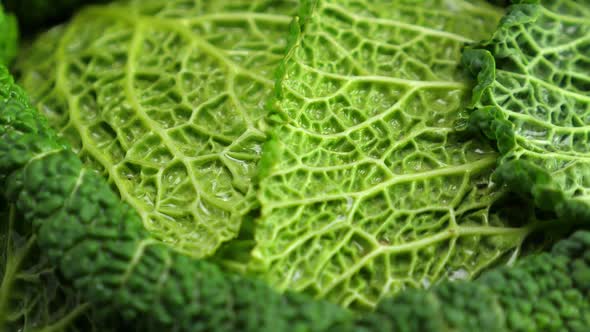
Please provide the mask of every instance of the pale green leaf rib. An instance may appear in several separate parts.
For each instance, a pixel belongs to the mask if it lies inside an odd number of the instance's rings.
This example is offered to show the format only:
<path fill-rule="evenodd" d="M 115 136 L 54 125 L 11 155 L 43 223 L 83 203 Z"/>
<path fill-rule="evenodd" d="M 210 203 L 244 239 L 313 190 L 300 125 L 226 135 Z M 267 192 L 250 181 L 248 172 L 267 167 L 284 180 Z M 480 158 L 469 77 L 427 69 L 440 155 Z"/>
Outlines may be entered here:
<path fill-rule="evenodd" d="M 485 38 L 492 33 L 502 12 L 482 2 L 444 1 L 426 1 L 417 6 L 410 0 L 393 4 L 389 1 L 324 1 L 316 2 L 311 15 L 299 18 L 301 31 L 284 61 L 284 74 L 278 83 L 278 95 L 273 105 L 275 112 L 269 119 L 273 125 L 272 138 L 265 149 L 259 196 L 263 215 L 257 226 L 253 268 L 260 270 L 266 279 L 277 288 L 303 291 L 346 306 L 371 307 L 381 298 L 407 287 L 426 287 L 442 278 L 471 278 L 519 246 L 537 223 L 513 225 L 495 212 L 494 205 L 504 194 L 489 180 L 498 156 L 486 142 L 464 139 L 455 131 L 455 122 L 461 119 L 471 86 L 459 64 L 464 42 Z"/>
<path fill-rule="evenodd" d="M 33 46 L 32 50 L 22 57 L 18 66 L 23 75 L 21 81 L 38 107 L 73 146 L 87 164 L 104 173 L 121 197 L 139 212 L 147 229 L 157 238 L 190 255 L 201 257 L 212 254 L 221 243 L 235 237 L 244 216 L 257 206 L 252 181 L 265 137 L 260 121 L 264 113 L 264 103 L 273 86 L 272 71 L 283 56 L 291 13 L 297 8 L 293 1 L 198 1 L 192 2 L 151 0 L 147 1 L 121 1 L 108 6 L 90 7 L 82 11 L 67 25 L 46 33 Z"/>

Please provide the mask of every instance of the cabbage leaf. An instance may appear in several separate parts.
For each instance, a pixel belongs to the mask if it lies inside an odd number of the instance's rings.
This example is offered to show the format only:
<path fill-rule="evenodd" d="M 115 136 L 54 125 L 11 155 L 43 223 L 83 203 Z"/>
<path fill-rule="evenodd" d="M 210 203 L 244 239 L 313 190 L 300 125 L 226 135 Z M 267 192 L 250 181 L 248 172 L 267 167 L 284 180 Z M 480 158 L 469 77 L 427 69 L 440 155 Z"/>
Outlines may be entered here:
<path fill-rule="evenodd" d="M 491 39 L 471 48 L 465 52 L 463 61 L 479 79 L 473 94 L 473 103 L 476 109 L 470 121 L 490 138 L 496 141 L 502 156 L 496 178 L 513 190 L 533 199 L 539 208 L 554 212 L 563 220 L 586 223 L 590 217 L 590 1 L 559 0 L 555 1 L 516 1 Z"/>
<path fill-rule="evenodd" d="M 14 208 L 10 208 L 0 200 L 0 331 L 51 332 L 74 331 L 95 331 L 95 326 L 85 317 L 90 311 L 89 305 L 81 301 L 76 292 L 60 283 L 54 268 L 46 257 L 40 254 L 36 237 L 33 233 L 30 224 L 20 222 Z"/>
<path fill-rule="evenodd" d="M 291 14 L 297 7 L 292 1 L 184 1 L 138 0 L 85 8 L 67 25 L 53 29 L 40 37 L 28 52 L 19 58 L 18 68 L 22 75 L 21 82 L 38 108 L 73 146 L 85 163 L 102 172 L 123 199 L 139 212 L 146 227 L 155 237 L 192 256 L 201 257 L 213 253 L 220 244 L 236 236 L 243 217 L 257 206 L 252 181 L 265 137 L 260 121 L 264 113 L 264 102 L 272 87 L 272 70 L 283 57 Z"/>
<path fill-rule="evenodd" d="M 257 224 L 253 268 L 260 271 L 269 283 L 280 289 L 293 289 L 331 300 L 344 306 L 371 307 L 381 298 L 409 287 L 427 287 L 442 278 L 471 279 L 483 269 L 515 252 L 525 238 L 538 224 L 522 218 L 517 224 L 500 215 L 495 203 L 505 198 L 502 190 L 489 181 L 498 156 L 493 147 L 482 140 L 467 139 L 454 127 L 464 119 L 471 85 L 467 75 L 459 66 L 463 44 L 491 36 L 503 11 L 482 1 L 423 1 L 419 7 L 412 1 L 304 1 L 297 23 L 293 26 L 288 55 L 280 67 L 275 99 L 270 105 L 270 139 L 265 146 L 260 169 L 261 218 Z"/>

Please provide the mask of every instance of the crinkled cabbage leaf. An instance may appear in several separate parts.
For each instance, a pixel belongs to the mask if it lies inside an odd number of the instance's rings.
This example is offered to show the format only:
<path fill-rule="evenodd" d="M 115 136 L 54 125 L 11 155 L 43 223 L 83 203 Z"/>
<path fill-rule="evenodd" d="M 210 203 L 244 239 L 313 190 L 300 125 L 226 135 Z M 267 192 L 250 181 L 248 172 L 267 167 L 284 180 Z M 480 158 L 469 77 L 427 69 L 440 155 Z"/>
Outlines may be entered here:
<path fill-rule="evenodd" d="M 471 88 L 468 76 L 459 66 L 464 44 L 490 37 L 503 12 L 483 1 L 422 1 L 419 6 L 413 1 L 305 1 L 297 24 L 293 26 L 289 52 L 280 68 L 275 100 L 270 105 L 271 138 L 264 149 L 260 171 L 261 220 L 257 224 L 253 268 L 262 270 L 265 278 L 277 288 L 299 290 L 346 306 L 371 307 L 382 297 L 409 287 L 427 287 L 441 278 L 471 279 L 484 268 L 508 258 L 537 224 L 524 219 L 515 224 L 500 215 L 495 204 L 505 196 L 490 180 L 498 155 L 486 141 L 466 139 L 454 126 L 464 119 Z"/>
<path fill-rule="evenodd" d="M 497 174 L 498 181 L 507 183 L 509 188 L 534 199 L 539 208 L 553 211 L 564 220 L 582 222 L 590 220 L 590 1 L 557 0 L 559 1 L 516 1 L 492 38 L 466 51 L 463 60 L 478 77 L 478 85 L 474 88 L 473 101 L 477 110 L 472 114 L 471 123 L 484 130 L 487 136 L 497 141 L 498 148 L 503 155 Z"/>
<path fill-rule="evenodd" d="M 264 103 L 273 85 L 273 70 L 283 57 L 291 14 L 298 7 L 291 1 L 251 0 L 229 1 L 136 0 L 85 8 L 68 24 L 44 33 L 19 60 L 18 68 L 22 75 L 21 82 L 36 105 L 77 151 L 86 164 L 104 173 L 121 197 L 139 212 L 147 229 L 156 237 L 193 256 L 200 257 L 213 253 L 220 243 L 236 236 L 243 217 L 256 206 L 252 180 L 265 138 L 260 122 L 264 114 Z"/>
<path fill-rule="evenodd" d="M 15 213 L 15 209 L 11 209 L 0 199 L 0 331 L 50 332 L 75 331 L 95 331 L 96 327 L 86 316 L 90 311 L 89 305 L 82 302 L 76 292 L 71 289 L 60 284 L 54 269 L 46 258 L 40 254 L 37 243 L 30 226 L 20 221 Z"/>

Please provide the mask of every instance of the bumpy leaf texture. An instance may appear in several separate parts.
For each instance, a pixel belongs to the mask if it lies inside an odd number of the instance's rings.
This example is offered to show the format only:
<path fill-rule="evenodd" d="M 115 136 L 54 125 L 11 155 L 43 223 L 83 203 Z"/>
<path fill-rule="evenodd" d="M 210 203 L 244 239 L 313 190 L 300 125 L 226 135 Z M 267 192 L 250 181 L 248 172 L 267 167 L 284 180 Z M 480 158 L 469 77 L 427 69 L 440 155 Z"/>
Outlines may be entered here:
<path fill-rule="evenodd" d="M 97 315 L 108 316 L 107 323 L 120 318 L 134 327 L 117 325 L 119 331 L 191 331 L 257 331 L 341 331 L 333 326 L 350 326 L 354 317 L 347 311 L 333 304 L 312 300 L 301 294 L 279 294 L 262 281 L 225 273 L 217 266 L 201 259 L 196 259 L 175 251 L 169 246 L 154 240 L 143 226 L 139 215 L 111 191 L 105 178 L 84 166 L 75 153 L 61 142 L 44 118 L 30 104 L 24 90 L 17 86 L 4 66 L 0 66 L 0 177 L 9 177 L 5 185 L 0 186 L 2 193 L 23 215 L 22 225 L 33 225 L 41 252 L 82 295 L 84 299 L 92 302 Z"/>
<path fill-rule="evenodd" d="M 10 209 L 4 202 L 0 200 L 0 331 L 25 331 L 29 332 L 38 331 L 52 332 L 71 331 L 94 331 L 94 327 L 85 316 L 89 311 L 89 306 L 81 301 L 77 293 L 71 289 L 60 284 L 53 267 L 49 262 L 47 258 L 40 254 L 36 238 L 29 224 L 18 220 L 14 209 Z"/>
<path fill-rule="evenodd" d="M 412 1 L 325 1 L 304 2 L 298 25 L 294 25 L 289 53 L 281 68 L 273 114 L 268 119 L 275 124 L 272 137 L 263 151 L 259 200 L 262 206 L 262 217 L 257 229 L 254 268 L 262 269 L 267 280 L 276 287 L 307 292 L 347 306 L 373 307 L 378 299 L 407 287 L 427 287 L 441 278 L 468 279 L 519 246 L 535 224 L 512 225 L 491 210 L 503 194 L 489 179 L 498 156 L 486 142 L 463 139 L 454 128 L 469 97 L 470 84 L 459 67 L 462 46 L 468 42 L 490 36 L 503 12 L 482 1 L 424 1 L 418 6 Z"/>
<path fill-rule="evenodd" d="M 472 116 L 472 123 L 481 128 L 487 136 L 497 141 L 499 149 L 503 155 L 497 178 L 514 190 L 533 197 L 539 207 L 553 211 L 566 220 L 590 221 L 590 146 L 589 142 L 590 106 L 590 1 L 559 0 L 555 1 L 522 1 L 512 6 L 497 31 L 491 39 L 465 52 L 464 61 L 478 77 L 478 84 L 474 90 L 473 101 L 477 109 Z"/>
<path fill-rule="evenodd" d="M 29 53 L 22 56 L 19 68 L 23 74 L 21 82 L 39 108 L 77 151 L 86 164 L 103 172 L 123 198 L 140 213 L 146 227 L 154 236 L 193 256 L 200 257 L 213 253 L 220 243 L 237 235 L 242 219 L 256 204 L 252 181 L 265 136 L 259 125 L 267 95 L 272 89 L 272 70 L 284 55 L 290 15 L 298 7 L 292 1 L 176 1 L 150 0 L 120 2 L 107 6 L 88 8 L 77 15 L 69 25 L 49 31 L 37 41 Z"/>

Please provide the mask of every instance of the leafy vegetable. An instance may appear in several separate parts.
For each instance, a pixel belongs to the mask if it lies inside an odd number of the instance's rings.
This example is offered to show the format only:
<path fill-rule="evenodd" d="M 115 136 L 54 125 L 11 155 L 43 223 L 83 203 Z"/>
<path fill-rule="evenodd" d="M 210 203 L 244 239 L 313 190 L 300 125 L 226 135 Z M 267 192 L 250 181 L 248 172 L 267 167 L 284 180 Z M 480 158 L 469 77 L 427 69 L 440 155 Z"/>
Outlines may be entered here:
<path fill-rule="evenodd" d="M 465 52 L 464 61 L 478 77 L 478 85 L 474 88 L 473 102 L 477 109 L 472 116 L 472 123 L 484 130 L 487 136 L 497 141 L 498 147 L 503 156 L 497 174 L 497 180 L 506 183 L 511 189 L 532 197 L 539 208 L 553 211 L 564 220 L 590 221 L 590 146 L 588 142 L 588 130 L 590 106 L 590 1 L 559 0 L 555 1 L 519 1 L 510 8 L 509 12 L 492 38 Z"/>
<path fill-rule="evenodd" d="M 497 156 L 493 148 L 484 142 L 463 137 L 455 130 L 455 122 L 462 121 L 471 86 L 459 66 L 463 44 L 491 35 L 502 11 L 481 1 L 426 1 L 417 7 L 413 1 L 324 1 L 308 1 L 302 7 L 306 10 L 293 28 L 294 34 L 288 56 L 282 65 L 273 115 L 269 118 L 274 128 L 263 153 L 259 198 L 263 215 L 256 231 L 257 246 L 253 254 L 266 280 L 277 288 L 307 292 L 345 306 L 372 307 L 381 298 L 409 287 L 426 287 L 442 278 L 471 279 L 486 267 L 505 260 L 507 254 L 516 253 L 524 238 L 539 225 L 524 217 L 514 224 L 494 207 L 504 197 L 502 190 L 489 181 Z"/>
<path fill-rule="evenodd" d="M 17 223 L 14 207 L 10 211 L 2 201 L 0 215 L 0 331 L 42 331 L 46 332 L 75 331 L 73 323 L 83 315 L 88 309 L 88 304 L 81 303 L 79 299 L 72 290 L 59 284 L 52 266 L 47 259 L 38 252 L 36 237 L 23 223 Z"/>
<path fill-rule="evenodd" d="M 83 10 L 66 26 L 49 31 L 35 42 L 30 52 L 18 58 L 23 85 L 54 127 L 70 142 L 86 164 L 102 172 L 124 200 L 139 212 L 145 226 L 153 235 L 183 252 L 199 257 L 212 254 L 221 243 L 236 236 L 243 217 L 257 205 L 252 182 L 265 136 L 260 127 L 266 93 L 272 91 L 272 71 L 283 55 L 288 24 L 296 6 L 292 1 L 218 1 L 198 2 L 152 1 L 129 1 Z"/>
<path fill-rule="evenodd" d="M 510 196 L 490 179 L 498 155 L 493 147 L 463 129 L 471 84 L 458 64 L 463 43 L 488 36 L 502 11 L 481 1 L 439 0 L 410 1 L 303 1 L 287 41 L 286 20 L 294 4 L 282 1 L 220 2 L 136 0 L 86 9 L 69 25 L 49 31 L 26 55 L 20 56 L 20 70 L 52 124 L 61 130 L 58 135 L 0 63 L 0 262 L 0 329 L 44 331 L 105 330 L 96 322 L 112 321 L 119 330 L 164 331 L 427 331 L 585 331 L 590 324 L 590 231 L 581 231 L 559 242 L 551 252 L 518 258 L 528 234 L 548 225 L 564 228 L 564 223 L 540 222 L 536 218 L 549 216 Z M 512 119 L 495 106 L 481 108 L 470 118 L 497 142 L 502 158 L 497 177 L 564 218 L 584 218 L 585 200 L 568 196 L 559 176 L 533 164 L 532 159 L 508 157 L 519 141 Z M 250 220 L 256 217 L 253 179 L 267 125 L 271 134 L 264 148 L 258 175 L 262 217 L 255 226 L 257 245 L 253 267 L 275 286 L 303 291 L 352 307 L 376 306 L 376 312 L 358 314 L 299 293 L 278 294 L 263 281 L 230 274 L 202 258 L 238 232 L 252 233 Z M 222 225 L 220 235 L 202 247 L 197 236 L 210 219 L 191 218 L 191 236 L 175 240 L 186 228 L 168 227 L 148 214 L 184 221 L 180 205 L 158 211 L 167 197 L 196 197 L 188 212 L 202 211 L 203 197 L 223 193 L 227 188 L 241 199 L 215 205 L 229 208 L 214 221 L 238 220 L 236 224 Z M 531 1 L 511 8 L 500 29 L 561 28 L 576 3 L 564 0 L 541 7 Z M 485 100 L 496 80 L 495 65 L 517 66 L 490 51 L 470 49 L 464 60 L 474 72 L 481 71 L 473 100 Z M 206 133 L 209 151 L 200 149 L 188 160 L 173 154 L 167 162 L 158 164 L 173 147 L 195 148 L 185 131 L 207 125 L 215 125 Z M 203 151 L 214 154 L 222 173 L 197 173 L 199 181 L 227 184 L 202 193 L 189 174 Z M 0 7 L 0 54 L 9 62 L 16 38 L 14 21 L 5 20 Z M 187 173 L 170 192 L 162 192 L 168 169 L 182 165 Z M 168 120 L 180 121 L 179 108 L 203 122 L 166 127 Z M 268 116 L 262 106 L 270 93 L 272 67 L 279 68 Z M 582 95 L 580 77 L 568 72 L 570 94 Z M 240 173 L 224 162 L 237 156 L 249 167 Z M 185 91 L 186 75 L 196 72 L 205 74 L 190 81 L 203 87 Z M 121 148 L 135 128 L 145 129 L 128 150 Z M 111 169 L 139 171 L 137 187 L 127 185 L 138 178 Z M 127 196 L 141 207 L 137 211 L 122 201 Z M 506 262 L 471 281 L 483 269 Z M 535 20 L 542 14 L 561 22 Z M 564 182 L 584 180 L 579 173 Z M 166 145 L 184 135 L 180 145 Z M 250 148 L 249 152 L 231 150 L 237 146 Z M 286 44 L 288 53 L 282 61 L 281 49 Z M 379 301 L 393 292 L 398 296 Z"/>
<path fill-rule="evenodd" d="M 46 122 L 29 104 L 23 90 L 16 86 L 5 68 L 0 66 L 0 172 L 2 176 L 10 175 L 3 192 L 24 214 L 26 221 L 33 224 L 42 251 L 61 272 L 87 299 L 92 301 L 99 315 L 120 315 L 126 321 L 133 321 L 135 329 L 141 331 L 324 331 L 329 327 L 340 323 L 350 325 L 351 315 L 337 306 L 323 302 L 311 302 L 302 294 L 277 294 L 263 282 L 232 275 L 225 275 L 216 265 L 189 257 L 150 237 L 141 222 L 139 215 L 115 195 L 98 173 L 83 167 L 76 154 L 59 142 L 56 135 Z"/>
<path fill-rule="evenodd" d="M 36 240 L 36 236 L 29 225 L 21 222 L 17 218 L 14 206 L 9 207 L 4 200 L 0 197 L 0 331 L 22 331 L 27 332 L 42 331 L 46 332 L 77 331 L 74 321 L 79 324 L 81 319 L 88 311 L 88 304 L 82 302 L 74 291 L 60 284 L 53 267 L 44 256 L 40 255 Z M 10 62 L 16 51 L 16 42 L 17 33 L 16 22 L 12 16 L 5 16 L 0 5 L 0 65 Z M 4 111 L 6 104 L 5 99 L 9 97 L 5 93 L 4 84 L 0 84 L 2 91 L 0 95 L 0 110 Z M 86 320 L 83 331 L 93 331 L 94 326 L 92 321 Z M 5 174 L 1 174 L 0 179 L 0 185 L 4 185 Z M 2 154 L 0 159 L 5 159 L 6 155 Z"/>
<path fill-rule="evenodd" d="M 387 319 L 378 319 L 373 325 L 380 331 L 509 331 L 513 332 L 536 331 L 586 331 L 590 323 L 590 303 L 587 298 L 590 291 L 590 231 L 581 231 L 557 243 L 551 252 L 522 258 L 514 267 L 504 267 L 487 272 L 474 282 L 446 282 L 428 292 L 414 289 L 405 292 L 396 298 L 386 300 L 379 304 L 377 313 L 383 317 L 393 317 L 391 329 L 386 325 Z"/>
<path fill-rule="evenodd" d="M 375 314 L 368 313 L 356 318 L 334 305 L 312 301 L 301 295 L 289 293 L 280 296 L 262 282 L 223 273 L 214 265 L 173 252 L 171 248 L 150 239 L 141 224 L 140 217 L 110 191 L 104 179 L 94 172 L 84 168 L 73 152 L 56 141 L 56 136 L 47 123 L 28 103 L 25 93 L 14 84 L 6 69 L 0 67 L 0 178 L 10 175 L 8 186 L 2 187 L 3 191 L 33 225 L 41 250 L 82 293 L 85 299 L 90 299 L 103 314 L 121 314 L 137 331 L 314 331 L 364 332 L 379 331 L 500 331 L 563 330 L 582 331 L 589 323 L 590 311 L 587 295 L 590 290 L 590 232 L 580 232 L 556 245 L 552 253 L 525 257 L 514 267 L 506 267 L 485 274 L 476 282 L 443 282 L 430 291 L 412 290 L 380 304 Z"/>

